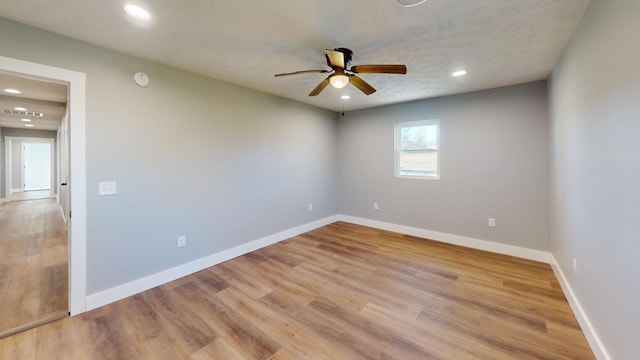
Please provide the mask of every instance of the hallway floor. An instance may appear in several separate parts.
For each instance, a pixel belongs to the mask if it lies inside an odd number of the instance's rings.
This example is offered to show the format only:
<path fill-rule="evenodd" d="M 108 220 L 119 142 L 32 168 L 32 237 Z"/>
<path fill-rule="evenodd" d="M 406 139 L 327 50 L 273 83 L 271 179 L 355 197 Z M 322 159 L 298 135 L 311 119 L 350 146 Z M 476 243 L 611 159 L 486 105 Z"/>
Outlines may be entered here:
<path fill-rule="evenodd" d="M 16 331 L 68 315 L 68 266 L 67 235 L 59 206 L 54 199 L 44 199 L 4 203 L 0 207 L 0 338 Z"/>

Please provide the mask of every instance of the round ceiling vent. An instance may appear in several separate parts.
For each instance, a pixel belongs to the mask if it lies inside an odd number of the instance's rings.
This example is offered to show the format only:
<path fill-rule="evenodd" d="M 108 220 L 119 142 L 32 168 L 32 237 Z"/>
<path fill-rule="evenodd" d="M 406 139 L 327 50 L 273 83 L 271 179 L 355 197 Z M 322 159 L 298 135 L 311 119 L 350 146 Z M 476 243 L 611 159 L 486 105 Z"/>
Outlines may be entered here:
<path fill-rule="evenodd" d="M 397 0 L 400 6 L 405 7 L 411 7 L 419 5 L 425 2 L 427 0 Z"/>

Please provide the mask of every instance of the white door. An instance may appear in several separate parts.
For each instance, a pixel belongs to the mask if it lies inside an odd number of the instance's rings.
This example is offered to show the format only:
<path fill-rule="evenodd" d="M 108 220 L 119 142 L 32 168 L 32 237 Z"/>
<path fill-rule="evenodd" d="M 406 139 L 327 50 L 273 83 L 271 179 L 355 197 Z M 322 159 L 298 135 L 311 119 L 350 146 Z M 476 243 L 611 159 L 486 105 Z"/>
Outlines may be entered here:
<path fill-rule="evenodd" d="M 51 190 L 51 145 L 48 143 L 24 143 L 23 163 L 24 165 L 24 191 L 41 190 Z"/>
<path fill-rule="evenodd" d="M 58 134 L 59 156 L 59 175 L 60 179 L 59 188 L 59 199 L 66 225 L 68 226 L 70 218 L 69 217 L 69 141 L 69 121 L 68 114 L 67 112 L 60 125 Z"/>

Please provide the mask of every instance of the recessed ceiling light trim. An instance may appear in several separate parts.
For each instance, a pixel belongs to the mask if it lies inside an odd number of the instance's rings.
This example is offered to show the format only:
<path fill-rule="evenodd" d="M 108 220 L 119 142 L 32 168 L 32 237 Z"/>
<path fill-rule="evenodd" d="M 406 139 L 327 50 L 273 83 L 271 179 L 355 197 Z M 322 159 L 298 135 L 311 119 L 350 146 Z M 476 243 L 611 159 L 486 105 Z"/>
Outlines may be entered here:
<path fill-rule="evenodd" d="M 27 127 L 34 127 L 34 125 L 32 124 L 31 124 L 28 123 L 23 126 Z"/>
<path fill-rule="evenodd" d="M 14 110 L 19 111 L 27 111 L 27 109 L 23 107 L 15 107 Z"/>
<path fill-rule="evenodd" d="M 459 77 L 467 75 L 467 71 L 465 70 L 459 70 L 452 73 L 451 76 L 455 77 Z"/>
<path fill-rule="evenodd" d="M 124 9 L 127 13 L 128 14 L 133 17 L 140 20 L 150 20 L 151 16 L 149 12 L 145 9 L 139 6 L 131 4 L 125 4 Z"/>
<path fill-rule="evenodd" d="M 18 90 L 13 88 L 8 88 L 4 89 L 4 92 L 14 94 L 21 94 L 21 91 Z"/>
<path fill-rule="evenodd" d="M 346 100 L 350 99 L 351 97 L 348 95 L 343 95 L 342 94 L 341 99 Z"/>
<path fill-rule="evenodd" d="M 419 5 L 427 1 L 425 0 L 397 0 L 398 4 L 403 7 L 411 7 Z"/>
<path fill-rule="evenodd" d="M 24 122 L 31 122 L 31 119 L 22 118 L 21 121 Z"/>

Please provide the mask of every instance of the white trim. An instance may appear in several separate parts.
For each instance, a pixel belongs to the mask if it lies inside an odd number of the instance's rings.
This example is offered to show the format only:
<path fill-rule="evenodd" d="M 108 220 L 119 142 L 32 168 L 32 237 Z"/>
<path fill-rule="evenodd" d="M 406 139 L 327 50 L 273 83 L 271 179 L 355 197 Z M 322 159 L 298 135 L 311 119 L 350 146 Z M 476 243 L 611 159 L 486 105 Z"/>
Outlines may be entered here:
<path fill-rule="evenodd" d="M 223 262 L 298 235 L 338 221 L 338 215 L 325 218 L 302 225 L 243 244 L 237 246 L 166 270 L 108 289 L 89 295 L 86 299 L 87 311 L 103 306 L 180 278 Z"/>
<path fill-rule="evenodd" d="M 58 200 L 59 209 L 64 222 L 65 227 L 65 231 L 68 231 L 68 222 L 66 216 L 65 216 L 63 207 L 60 204 Z"/>
<path fill-rule="evenodd" d="M 381 229 L 424 238 L 446 243 L 482 250 L 547 263 L 551 263 L 552 257 L 551 253 L 543 251 L 526 248 L 478 239 L 412 227 L 362 218 L 344 215 L 338 215 L 340 221 Z"/>
<path fill-rule="evenodd" d="M 440 121 L 437 119 L 427 119 L 429 120 L 424 120 L 404 122 L 399 122 L 395 124 L 394 131 L 394 171 L 395 177 L 405 179 L 430 180 L 439 180 L 441 176 L 440 172 L 441 154 L 440 144 L 441 140 Z M 428 126 L 429 125 L 436 125 L 437 133 L 437 143 L 436 147 L 437 161 L 436 175 L 400 175 L 400 140 L 401 128 L 406 127 Z"/>
<path fill-rule="evenodd" d="M 19 188 L 10 188 L 12 179 L 13 157 L 12 151 L 13 145 L 13 141 L 19 141 L 23 143 L 40 143 L 44 142 L 50 144 L 50 151 L 53 152 L 53 147 L 55 143 L 55 138 L 39 138 L 31 137 L 9 136 L 4 136 L 5 148 L 5 167 L 4 171 L 5 181 L 5 194 L 10 202 L 8 194 L 10 195 L 19 192 L 24 192 L 24 171 L 21 172 L 21 182 Z M 51 185 L 50 183 L 52 194 L 55 180 L 54 177 L 55 172 L 54 165 L 54 158 L 52 152 L 51 161 Z M 24 146 L 21 146 L 21 168 L 24 168 Z"/>
<path fill-rule="evenodd" d="M 69 241 L 69 309 L 72 316 L 86 311 L 86 167 L 86 123 L 85 112 L 86 100 L 85 95 L 86 75 L 83 73 L 6 57 L 0 55 L 0 72 L 9 73 L 14 75 L 68 84 L 68 93 L 70 108 L 70 153 L 70 199 L 73 218 L 70 222 Z"/>
<path fill-rule="evenodd" d="M 612 359 L 601 340 L 583 308 L 578 300 L 562 270 L 552 254 L 551 261 L 551 266 L 570 305 L 581 327 L 581 328 L 597 359 L 602 360 L 610 360 Z"/>

